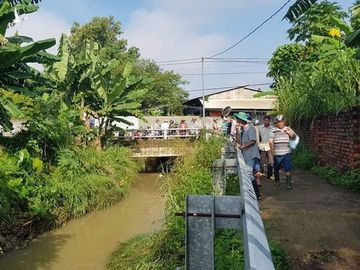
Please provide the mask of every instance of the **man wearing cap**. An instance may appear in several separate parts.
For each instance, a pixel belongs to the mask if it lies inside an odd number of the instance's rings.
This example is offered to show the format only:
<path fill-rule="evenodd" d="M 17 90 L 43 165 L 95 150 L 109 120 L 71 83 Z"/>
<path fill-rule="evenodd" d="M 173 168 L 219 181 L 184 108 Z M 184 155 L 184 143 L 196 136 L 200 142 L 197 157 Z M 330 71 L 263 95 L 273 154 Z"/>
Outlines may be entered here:
<path fill-rule="evenodd" d="M 276 118 L 276 127 L 270 134 L 269 141 L 271 150 L 274 156 L 274 162 L 275 160 L 274 168 L 275 182 L 280 186 L 280 177 L 279 172 L 281 167 L 283 167 L 285 171 L 286 179 L 286 187 L 288 190 L 292 189 L 291 178 L 291 149 L 289 146 L 289 141 L 296 138 L 296 133 L 289 127 L 285 126 L 285 117 L 282 115 L 278 115 Z"/>
<path fill-rule="evenodd" d="M 236 117 L 237 121 L 241 128 L 241 133 L 237 132 L 236 136 L 237 146 L 242 152 L 246 165 L 249 166 L 254 173 L 256 178 L 252 182 L 257 198 L 261 199 L 260 191 L 259 190 L 260 182 L 258 182 L 260 177 L 259 173 L 260 171 L 260 162 L 259 164 L 260 157 L 258 148 L 256 142 L 256 132 L 255 128 L 252 124 L 248 122 L 248 118 L 247 114 L 241 112 L 233 115 Z"/>

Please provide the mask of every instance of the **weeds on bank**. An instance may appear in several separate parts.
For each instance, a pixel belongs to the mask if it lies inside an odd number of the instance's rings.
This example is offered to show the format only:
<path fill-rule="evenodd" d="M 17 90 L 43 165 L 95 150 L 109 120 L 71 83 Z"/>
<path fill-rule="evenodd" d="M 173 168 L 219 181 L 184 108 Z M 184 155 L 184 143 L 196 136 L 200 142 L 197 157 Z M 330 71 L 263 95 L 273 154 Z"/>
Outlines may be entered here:
<path fill-rule="evenodd" d="M 319 176 L 323 177 L 331 183 L 338 186 L 351 190 L 356 191 L 360 191 L 360 167 L 351 171 L 346 172 L 342 173 L 336 170 L 336 169 L 325 167 L 316 166 L 312 168 L 312 172 Z"/>
<path fill-rule="evenodd" d="M 340 172 L 334 168 L 326 167 L 319 166 L 315 165 L 315 154 L 307 147 L 302 144 L 301 143 L 297 149 L 294 152 L 292 157 L 294 166 L 301 169 L 310 170 L 315 174 L 324 178 L 334 185 L 351 190 L 358 191 L 360 190 L 360 166 L 353 170 L 345 172 Z"/>
<path fill-rule="evenodd" d="M 10 154 L 0 149 L 0 240 L 9 237 L 26 238 L 30 231 L 35 235 L 42 231 L 61 224 L 74 217 L 78 217 L 93 210 L 103 208 L 121 199 L 128 190 L 137 171 L 137 164 L 131 160 L 127 148 L 113 147 L 103 150 L 98 150 L 88 147 L 81 148 L 63 149 L 58 154 L 57 165 L 51 168 L 51 172 L 48 174 L 42 171 L 43 167 L 40 159 L 31 157 L 27 151 L 23 150 L 16 154 Z M 4 249 L 4 243 L 0 241 L 0 249 Z M 22 224 L 30 224 L 26 228 Z"/>

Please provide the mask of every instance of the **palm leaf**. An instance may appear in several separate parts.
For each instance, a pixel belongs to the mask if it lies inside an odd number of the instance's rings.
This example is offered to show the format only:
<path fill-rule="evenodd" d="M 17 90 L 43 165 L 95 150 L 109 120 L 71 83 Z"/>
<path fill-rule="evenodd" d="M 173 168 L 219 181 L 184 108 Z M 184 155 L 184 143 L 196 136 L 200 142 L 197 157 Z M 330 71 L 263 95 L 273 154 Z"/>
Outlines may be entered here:
<path fill-rule="evenodd" d="M 318 1 L 316 0 L 297 0 L 289 9 L 283 19 L 287 19 L 291 22 L 293 21 L 300 16 L 315 3 Z"/>

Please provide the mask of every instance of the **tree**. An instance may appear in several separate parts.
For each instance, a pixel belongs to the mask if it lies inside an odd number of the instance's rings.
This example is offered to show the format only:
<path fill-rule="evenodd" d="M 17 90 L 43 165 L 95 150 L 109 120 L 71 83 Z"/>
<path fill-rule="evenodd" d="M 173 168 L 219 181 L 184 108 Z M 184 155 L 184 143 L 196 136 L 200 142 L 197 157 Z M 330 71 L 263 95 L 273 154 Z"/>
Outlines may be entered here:
<path fill-rule="evenodd" d="M 334 17 L 339 19 L 343 19 L 348 15 L 343 11 L 341 10 L 340 6 L 334 3 L 328 1 L 324 1 L 318 4 L 316 3 L 312 5 L 302 14 L 291 21 L 292 27 L 287 31 L 290 40 L 294 40 L 297 42 L 303 41 L 304 42 L 308 42 L 312 35 L 321 35 L 326 36 L 330 28 L 334 26 L 332 19 Z"/>
<path fill-rule="evenodd" d="M 173 115 L 177 114 L 178 115 L 183 113 L 183 104 L 188 96 L 188 93 L 181 88 L 181 86 L 187 83 L 180 75 L 170 71 L 162 71 L 158 65 L 154 62 L 149 60 L 139 60 L 135 67 L 135 72 L 141 76 L 145 76 L 153 79 L 152 86 L 150 87 L 146 97 L 142 103 L 142 109 L 148 114 L 160 114 Z"/>
<path fill-rule="evenodd" d="M 67 102 L 69 106 L 73 106 L 82 116 L 83 112 L 99 120 L 99 126 L 94 131 L 97 146 L 104 145 L 109 137 L 111 137 L 112 131 L 116 130 L 115 122 L 123 122 L 130 125 L 122 116 L 133 116 L 142 117 L 141 107 L 141 103 L 145 97 L 150 80 L 140 76 L 133 75 L 133 64 L 130 62 L 126 64 L 121 74 L 114 75 L 114 69 L 120 65 L 116 59 L 109 61 L 103 61 L 101 54 L 102 48 L 95 42 L 86 41 L 81 50 L 77 55 L 69 55 L 69 48 L 66 37 L 64 35 L 61 40 L 61 44 L 59 52 L 59 58 L 61 55 L 62 60 L 47 68 L 47 77 L 53 80 L 54 84 L 61 89 L 64 94 L 63 100 Z"/>
<path fill-rule="evenodd" d="M 269 62 L 269 71 L 268 76 L 275 78 L 281 77 L 290 78 L 294 72 L 298 69 L 299 65 L 305 58 L 305 46 L 296 43 L 294 44 L 288 44 L 280 46 L 276 50 L 273 54 Z"/>
<path fill-rule="evenodd" d="M 55 39 L 50 39 L 34 42 L 31 38 L 17 35 L 13 37 L 5 37 L 6 31 L 9 25 L 15 18 L 15 14 L 33 13 L 39 8 L 34 3 L 38 1 L 1 1 L 0 4 L 0 87 L 9 90 L 22 93 L 30 96 L 34 94 L 32 90 L 42 79 L 40 73 L 27 64 L 31 62 L 43 63 L 56 62 L 57 58 L 45 52 L 45 50 L 55 45 Z M 9 100 L 0 97 L 0 124 L 7 130 L 12 129 L 11 117 L 19 117 L 22 115 L 20 110 Z M 25 46 L 22 46 L 23 43 L 31 43 Z"/>
<path fill-rule="evenodd" d="M 101 55 L 104 59 L 108 60 L 124 58 L 126 56 L 132 56 L 133 61 L 139 57 L 138 48 L 131 48 L 127 51 L 127 40 L 119 38 L 123 32 L 121 30 L 121 22 L 115 21 L 113 17 L 93 17 L 90 22 L 83 25 L 81 25 L 78 23 L 74 23 L 71 29 L 71 35 L 69 38 L 70 49 L 71 47 L 70 53 L 75 55 L 80 52 L 84 45 L 87 41 L 96 42 L 102 49 Z"/>

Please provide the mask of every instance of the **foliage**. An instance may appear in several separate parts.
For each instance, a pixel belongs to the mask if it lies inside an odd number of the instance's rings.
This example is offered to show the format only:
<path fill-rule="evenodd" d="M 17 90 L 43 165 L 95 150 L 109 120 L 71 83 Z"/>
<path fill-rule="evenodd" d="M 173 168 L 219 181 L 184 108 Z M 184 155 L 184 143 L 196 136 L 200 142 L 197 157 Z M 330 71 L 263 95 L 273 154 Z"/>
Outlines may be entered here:
<path fill-rule="evenodd" d="M 286 18 L 291 22 L 296 18 L 297 18 L 303 14 L 307 9 L 311 7 L 312 4 L 316 3 L 317 0 L 296 0 L 296 1 L 289 9 L 284 17 L 284 19 Z"/>
<path fill-rule="evenodd" d="M 292 155 L 292 161 L 295 167 L 300 168 L 306 170 L 310 170 L 315 164 L 315 154 L 306 146 L 302 143 L 300 143 Z"/>
<path fill-rule="evenodd" d="M 103 61 L 101 54 L 103 49 L 96 42 L 85 42 L 80 52 L 76 55 L 71 55 L 69 51 L 69 45 L 66 37 L 62 36 L 59 54 L 62 58 L 61 62 L 56 63 L 47 68 L 47 77 L 53 80 L 54 84 L 59 88 L 63 88 L 65 96 L 64 100 L 71 106 L 76 108 L 79 112 L 79 116 L 86 112 L 87 115 L 99 120 L 99 126 L 91 132 L 97 139 L 98 143 L 104 145 L 114 130 L 116 130 L 115 121 L 129 123 L 122 118 L 122 116 L 136 116 L 141 117 L 142 113 L 139 109 L 147 91 L 147 87 L 150 80 L 143 77 L 133 75 L 133 64 L 130 62 L 125 65 L 121 74 L 114 74 L 113 70 L 119 67 L 119 62 L 115 59 L 108 61 Z"/>
<path fill-rule="evenodd" d="M 244 269 L 243 239 L 240 231 L 235 230 L 231 229 L 217 229 L 215 237 L 215 269 L 231 270 L 234 269 Z"/>
<path fill-rule="evenodd" d="M 180 75 L 170 71 L 162 71 L 153 61 L 145 60 L 138 60 L 134 69 L 136 74 L 149 77 L 153 79 L 153 83 L 148 92 L 146 98 L 142 103 L 142 109 L 146 111 L 149 114 L 153 114 L 157 110 L 159 110 L 158 114 L 175 115 L 182 115 L 183 111 L 183 104 L 188 96 L 188 93 L 181 88 L 181 86 L 188 83 L 182 79 Z"/>
<path fill-rule="evenodd" d="M 291 122 L 298 121 L 304 119 L 310 119 L 320 114 L 327 113 L 339 112 L 356 106 L 360 99 L 359 90 L 360 66 L 358 60 L 353 58 L 355 52 L 351 49 L 329 49 L 325 43 L 322 55 L 323 59 L 315 63 L 306 63 L 302 64 L 298 71 L 293 74 L 292 78 L 286 79 L 281 77 L 276 80 L 278 82 L 276 92 L 278 97 L 277 106 L 277 111 L 286 115 Z"/>
<path fill-rule="evenodd" d="M 226 195 L 234 195 L 240 196 L 240 186 L 239 177 L 235 174 L 229 174 L 231 175 L 227 175 L 226 182 L 226 192 L 225 190 Z"/>
<path fill-rule="evenodd" d="M 5 38 L 6 29 L 15 18 L 15 11 L 19 14 L 30 13 L 34 12 L 39 8 L 30 1 L 1 1 L 0 4 L 0 86 L 6 90 L 10 90 L 31 96 L 34 95 L 33 90 L 43 81 L 40 73 L 28 65 L 28 63 L 50 63 L 58 60 L 55 56 L 48 54 L 45 50 L 51 47 L 55 44 L 55 39 L 48 39 L 34 42 L 30 37 L 16 35 L 12 37 Z M 9 130 L 13 127 L 10 120 L 13 116 L 16 118 L 22 116 L 21 111 L 10 101 L 0 97 L 0 123 L 5 130 Z M 22 46 L 25 42 L 28 45 Z"/>
<path fill-rule="evenodd" d="M 359 29 L 360 27 L 360 0 L 356 0 L 350 9 L 351 11 L 351 15 L 350 22 L 353 29 Z"/>
<path fill-rule="evenodd" d="M 346 13 L 341 10 L 340 6 L 334 3 L 327 1 L 322 1 L 322 2 L 314 4 L 298 17 L 291 21 L 292 27 L 288 31 L 289 39 L 298 42 L 300 41 L 307 42 L 309 41 L 312 35 L 319 35 L 326 36 L 330 28 L 333 26 L 332 17 L 343 19 L 346 17 Z"/>
<path fill-rule="evenodd" d="M 103 59 L 109 60 L 114 59 L 125 58 L 131 55 L 133 60 L 139 57 L 138 50 L 135 48 L 130 48 L 127 52 L 126 46 L 128 41 L 124 39 L 119 39 L 119 36 L 123 33 L 121 30 L 121 22 L 115 21 L 113 17 L 93 17 L 90 22 L 83 25 L 81 25 L 78 23 L 74 23 L 71 29 L 71 35 L 69 39 L 70 46 L 71 50 L 70 53 L 74 55 L 78 54 L 86 44 L 88 42 L 95 42 L 99 44 L 100 48 L 103 48 L 102 55 Z"/>
<path fill-rule="evenodd" d="M 333 168 L 317 166 L 316 166 L 312 168 L 312 172 L 313 172 L 317 175 L 323 177 L 331 183 L 338 186 L 351 190 L 358 191 L 360 191 L 360 168 L 358 168 L 348 172 L 340 172 Z"/>
<path fill-rule="evenodd" d="M 279 77 L 290 78 L 294 72 L 298 69 L 300 63 L 304 60 L 305 56 L 305 47 L 300 44 L 297 43 L 293 44 L 288 44 L 280 46 L 276 50 L 273 54 L 268 64 L 269 70 L 268 76 L 276 78 Z"/>
<path fill-rule="evenodd" d="M 70 218 L 79 216 L 96 209 L 101 209 L 118 201 L 124 196 L 129 189 L 137 169 L 136 163 L 130 160 L 128 149 L 117 147 L 111 147 L 105 150 L 98 150 L 89 147 L 85 148 L 64 149 L 59 152 L 57 166 L 48 174 L 43 173 L 43 163 L 38 157 L 31 157 L 28 151 L 24 149 L 15 154 L 9 154 L 0 148 L 0 238 L 4 239 L 16 233 L 16 237 L 24 239 L 30 230 L 22 226 L 24 222 L 34 223 L 30 229 L 36 234 L 55 225 L 61 225 Z M 3 242 L 0 241 L 0 248 L 3 248 Z"/>

